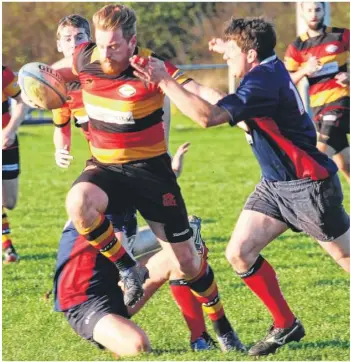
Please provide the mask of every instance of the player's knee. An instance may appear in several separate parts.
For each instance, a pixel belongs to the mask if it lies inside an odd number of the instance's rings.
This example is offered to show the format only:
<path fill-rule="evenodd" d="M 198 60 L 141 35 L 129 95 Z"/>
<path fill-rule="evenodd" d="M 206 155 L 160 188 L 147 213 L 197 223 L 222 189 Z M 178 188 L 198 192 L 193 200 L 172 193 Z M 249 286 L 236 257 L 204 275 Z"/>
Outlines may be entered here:
<path fill-rule="evenodd" d="M 195 276 L 198 274 L 201 263 L 200 256 L 195 252 L 197 251 L 190 247 L 188 248 L 184 248 L 183 252 L 177 255 L 178 257 L 178 262 L 179 268 L 178 277 L 182 279 L 185 279 L 190 278 Z"/>
<path fill-rule="evenodd" d="M 84 187 L 80 184 L 76 184 L 68 193 L 66 199 L 66 208 L 68 213 L 70 217 L 74 220 L 79 216 L 84 216 L 90 210 L 93 205 L 91 198 L 91 194 L 89 193 L 89 189 Z"/>
<path fill-rule="evenodd" d="M 233 267 L 241 269 L 243 263 L 246 263 L 248 256 L 248 254 L 243 246 L 244 242 L 234 242 L 233 244 L 232 240 L 228 245 L 226 249 L 225 256 L 228 261 Z"/>
<path fill-rule="evenodd" d="M 129 340 L 129 347 L 127 352 L 127 350 L 123 353 L 124 352 L 118 354 L 121 356 L 134 356 L 138 355 L 142 353 L 146 353 L 151 351 L 151 345 L 149 340 L 145 333 L 140 331 L 139 333 L 135 334 L 131 340 Z"/>

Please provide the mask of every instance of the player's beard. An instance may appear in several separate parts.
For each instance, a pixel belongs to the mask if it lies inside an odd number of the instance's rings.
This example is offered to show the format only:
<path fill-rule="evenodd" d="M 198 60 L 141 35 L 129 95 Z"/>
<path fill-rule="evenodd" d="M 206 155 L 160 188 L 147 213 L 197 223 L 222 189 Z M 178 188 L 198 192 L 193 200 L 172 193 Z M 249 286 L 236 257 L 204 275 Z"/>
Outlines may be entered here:
<path fill-rule="evenodd" d="M 101 62 L 101 66 L 104 73 L 110 75 L 116 75 L 120 74 L 123 70 L 120 63 L 113 60 L 108 61 L 104 60 L 105 61 Z"/>
<path fill-rule="evenodd" d="M 308 22 L 308 27 L 312 30 L 317 31 L 321 29 L 324 25 L 324 16 L 319 22 L 315 24 L 309 23 Z"/>

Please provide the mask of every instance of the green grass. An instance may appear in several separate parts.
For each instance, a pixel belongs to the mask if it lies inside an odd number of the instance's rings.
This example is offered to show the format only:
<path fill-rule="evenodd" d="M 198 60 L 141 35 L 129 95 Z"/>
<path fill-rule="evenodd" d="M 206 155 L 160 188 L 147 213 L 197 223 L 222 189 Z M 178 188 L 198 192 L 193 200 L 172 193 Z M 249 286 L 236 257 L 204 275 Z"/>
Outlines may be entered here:
<path fill-rule="evenodd" d="M 87 146 L 78 131 L 74 131 L 73 148 L 74 162 L 69 170 L 58 169 L 54 161 L 52 139 L 52 126 L 22 126 L 20 134 L 22 173 L 20 177 L 20 196 L 17 208 L 9 214 L 15 242 L 22 259 L 18 265 L 3 266 L 3 360 L 113 360 L 110 353 L 101 351 L 75 335 L 61 314 L 53 312 L 52 301 L 45 302 L 42 297 L 51 287 L 56 251 L 62 228 L 66 220 L 64 205 L 65 196 L 71 184 L 81 171 L 88 153 Z M 264 335 L 271 321 L 269 315 L 259 301 L 232 271 L 224 257 L 224 250 L 235 222 L 247 197 L 259 179 L 259 168 L 241 131 L 224 126 L 209 130 L 202 130 L 183 117 L 176 116 L 172 126 L 170 147 L 173 152 L 179 144 L 189 140 L 193 145 L 186 157 L 185 167 L 180 182 L 189 213 L 197 214 L 203 218 L 203 234 L 210 248 L 210 261 L 216 273 L 221 295 L 229 318 L 245 343 L 249 345 Z M 287 300 L 298 317 L 303 321 L 307 334 L 301 343 L 289 344 L 274 355 L 261 359 L 270 361 L 295 360 L 349 360 L 349 278 L 321 249 L 314 241 L 304 235 L 288 232 L 266 247 L 263 254 L 275 268 Z M 155 353 L 140 356 L 134 360 L 249 360 L 250 358 L 234 353 L 224 354 L 216 352 L 191 353 L 188 347 L 190 337 L 166 284 L 134 319 L 148 333 Z M 343 181 L 345 193 L 345 205 L 349 210 L 349 189 Z"/>

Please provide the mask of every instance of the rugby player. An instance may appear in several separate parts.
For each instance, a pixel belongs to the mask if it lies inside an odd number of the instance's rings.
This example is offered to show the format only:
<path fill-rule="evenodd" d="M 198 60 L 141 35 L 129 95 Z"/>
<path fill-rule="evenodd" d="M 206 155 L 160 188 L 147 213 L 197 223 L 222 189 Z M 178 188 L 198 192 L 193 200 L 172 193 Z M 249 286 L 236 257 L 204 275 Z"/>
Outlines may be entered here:
<path fill-rule="evenodd" d="M 316 132 L 312 121 L 306 112 L 300 97 L 284 65 L 275 55 L 276 36 L 273 26 L 261 18 L 248 19 L 244 18 L 238 19 L 232 18 L 224 34 L 224 40 L 216 39 L 209 42 L 210 50 L 221 53 L 231 70 L 231 75 L 243 79 L 235 94 L 230 94 L 214 105 L 187 91 L 170 77 L 163 62 L 152 57 L 142 64 L 139 58 L 131 57 L 131 64 L 136 69 L 135 74 L 142 80 L 159 86 L 181 111 L 204 128 L 229 123 L 232 127 L 240 123 L 246 130 L 246 137 L 261 167 L 263 177 L 249 197 L 239 218 L 226 251 L 226 256 L 235 271 L 265 305 L 273 317 L 274 322 L 266 336 L 249 350 L 249 355 L 256 356 L 274 353 L 276 349 L 292 341 L 299 341 L 305 334 L 304 327 L 291 310 L 281 292 L 274 269 L 260 253 L 263 248 L 289 228 L 297 232 L 303 231 L 315 238 L 340 266 L 349 272 L 350 265 L 349 251 L 350 229 L 349 218 L 342 205 L 343 196 L 335 163 L 316 148 Z"/>
<path fill-rule="evenodd" d="M 212 269 L 204 258 L 200 258 L 191 239 L 192 231 L 188 219 L 185 205 L 171 165 L 171 161 L 168 154 L 162 119 L 164 95 L 159 88 L 141 81 L 133 75 L 133 69 L 129 64 L 129 58 L 133 55 L 145 56 L 153 54 L 151 50 L 138 47 L 136 35 L 136 16 L 133 10 L 123 5 L 106 5 L 94 14 L 93 21 L 95 28 L 96 43 L 88 42 L 75 48 L 73 59 L 64 59 L 54 64 L 54 68 L 59 70 L 67 82 L 78 77 L 82 87 L 84 105 L 89 117 L 90 150 L 93 156 L 80 176 L 76 181 L 68 194 L 66 204 L 69 215 L 79 233 L 83 236 L 118 268 L 124 288 L 124 301 L 127 306 L 133 306 L 143 294 L 142 284 L 144 279 L 143 269 L 139 268 L 115 236 L 112 225 L 104 214 L 118 213 L 134 205 L 147 222 L 171 261 L 178 268 L 180 277 L 187 280 L 189 286 L 211 320 L 223 350 L 237 349 L 241 351 L 245 349 L 236 335 L 225 315 Z M 173 65 L 167 61 L 168 72 L 182 85 L 214 103 L 221 97 L 220 93 L 200 85 L 188 78 Z"/>
<path fill-rule="evenodd" d="M 54 143 L 56 148 L 55 157 L 57 165 L 64 168 L 68 168 L 73 157 L 70 155 L 71 137 L 70 120 L 74 119 L 75 125 L 82 128 L 84 135 L 88 141 L 90 140 L 88 123 L 88 119 L 82 99 L 82 93 L 79 80 L 67 83 L 68 95 L 68 102 L 61 108 L 53 111 L 53 121 L 55 126 L 54 135 Z M 186 321 L 191 333 L 191 349 L 200 350 L 212 348 L 213 344 L 206 330 L 201 305 L 192 293 L 184 280 L 173 271 L 170 283 L 170 289 Z M 57 45 L 58 51 L 62 52 L 65 58 L 72 57 L 75 47 L 91 39 L 89 22 L 81 16 L 74 14 L 60 20 L 57 32 Z M 144 227 L 136 234 L 131 232 L 126 240 L 121 240 L 126 242 L 127 248 L 135 257 L 161 249 L 156 237 L 148 227 Z M 124 230 L 133 230 L 136 222 L 136 211 L 134 207 L 126 211 L 110 217 L 125 221 Z M 188 151 L 189 144 L 186 143 L 179 147 L 172 161 L 172 169 L 178 178 L 181 172 L 184 154 Z M 201 220 L 195 217 L 190 217 L 189 221 L 194 233 L 193 241 L 203 255 L 205 247 L 200 236 Z M 163 119 L 164 119 L 167 144 L 168 140 L 170 113 L 168 101 Z"/>
<path fill-rule="evenodd" d="M 15 249 L 11 239 L 8 218 L 5 208 L 11 210 L 15 208 L 18 196 L 18 178 L 20 171 L 19 148 L 17 133 L 18 128 L 23 121 L 29 108 L 22 100 L 20 95 L 21 91 L 17 81 L 17 76 L 6 66 L 2 66 L 2 247 L 4 254 L 4 264 L 13 263 L 19 261 L 19 256 Z M 16 104 L 12 109 L 11 116 L 9 112 L 10 105 L 9 98 L 15 99 Z"/>
<path fill-rule="evenodd" d="M 347 134 L 350 134 L 350 96 L 349 75 L 346 68 L 349 60 L 350 29 L 331 27 L 324 25 L 325 11 L 325 2 L 307 2 L 301 4 L 303 17 L 307 25 L 307 32 L 299 36 L 293 43 L 288 46 L 285 56 L 285 65 L 296 85 L 303 77 L 307 77 L 309 84 L 310 104 L 318 134 L 317 143 L 318 149 L 333 159 L 346 179 L 350 184 L 350 152 Z"/>

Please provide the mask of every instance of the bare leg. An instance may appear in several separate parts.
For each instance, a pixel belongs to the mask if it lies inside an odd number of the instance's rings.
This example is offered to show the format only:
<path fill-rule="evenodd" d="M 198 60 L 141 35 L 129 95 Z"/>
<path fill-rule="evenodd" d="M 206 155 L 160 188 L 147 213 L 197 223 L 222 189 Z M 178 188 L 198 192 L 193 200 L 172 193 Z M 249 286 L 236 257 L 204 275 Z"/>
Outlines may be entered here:
<path fill-rule="evenodd" d="M 348 231 L 339 237 L 335 240 L 331 242 L 327 242 L 319 241 L 318 242 L 321 246 L 335 261 L 338 264 L 347 272 L 350 273 L 350 228 Z"/>

